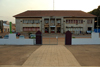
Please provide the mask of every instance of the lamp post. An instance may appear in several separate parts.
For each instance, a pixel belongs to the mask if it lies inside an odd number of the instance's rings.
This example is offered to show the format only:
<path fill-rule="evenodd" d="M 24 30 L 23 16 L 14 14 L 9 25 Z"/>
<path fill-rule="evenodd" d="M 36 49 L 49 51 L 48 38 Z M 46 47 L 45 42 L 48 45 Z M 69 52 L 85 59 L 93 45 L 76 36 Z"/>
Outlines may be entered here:
<path fill-rule="evenodd" d="M 97 16 L 97 27 L 96 25 L 97 29 L 97 33 L 98 33 L 98 29 L 99 25 L 98 24 L 98 20 L 99 16 Z"/>

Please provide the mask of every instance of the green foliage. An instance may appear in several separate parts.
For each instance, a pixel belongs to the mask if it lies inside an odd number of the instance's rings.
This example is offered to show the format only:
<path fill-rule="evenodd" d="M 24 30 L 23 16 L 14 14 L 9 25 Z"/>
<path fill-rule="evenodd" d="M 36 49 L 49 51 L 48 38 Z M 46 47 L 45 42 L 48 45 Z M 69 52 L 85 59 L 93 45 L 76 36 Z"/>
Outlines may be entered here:
<path fill-rule="evenodd" d="M 71 37 L 74 38 L 76 37 Z"/>
<path fill-rule="evenodd" d="M 28 35 L 33 34 L 29 32 Z"/>
<path fill-rule="evenodd" d="M 88 13 L 98 16 L 100 16 L 100 6 L 98 6 L 98 8 L 93 10 L 89 12 Z"/>
<path fill-rule="evenodd" d="M 31 39 L 36 39 L 36 37 L 31 37 Z"/>
<path fill-rule="evenodd" d="M 98 8 L 93 10 L 89 12 L 88 13 L 98 16 L 98 25 L 100 26 L 100 6 L 98 6 Z M 96 29 L 97 23 L 94 24 L 95 26 Z M 96 16 L 95 21 L 97 21 L 97 17 Z M 100 27 L 99 27 L 99 28 L 100 28 Z"/>

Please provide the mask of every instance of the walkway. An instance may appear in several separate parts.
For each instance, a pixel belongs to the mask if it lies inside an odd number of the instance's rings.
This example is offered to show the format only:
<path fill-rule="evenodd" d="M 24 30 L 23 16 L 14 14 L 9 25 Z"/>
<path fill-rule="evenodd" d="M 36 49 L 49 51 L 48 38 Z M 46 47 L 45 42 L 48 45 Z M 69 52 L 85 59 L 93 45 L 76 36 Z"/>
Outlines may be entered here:
<path fill-rule="evenodd" d="M 78 62 L 69 50 L 64 47 L 65 46 L 59 45 L 42 45 L 41 47 L 36 50 L 36 51 L 31 54 L 31 55 L 26 61 L 23 65 L 24 66 L 80 66 L 80 64 Z"/>

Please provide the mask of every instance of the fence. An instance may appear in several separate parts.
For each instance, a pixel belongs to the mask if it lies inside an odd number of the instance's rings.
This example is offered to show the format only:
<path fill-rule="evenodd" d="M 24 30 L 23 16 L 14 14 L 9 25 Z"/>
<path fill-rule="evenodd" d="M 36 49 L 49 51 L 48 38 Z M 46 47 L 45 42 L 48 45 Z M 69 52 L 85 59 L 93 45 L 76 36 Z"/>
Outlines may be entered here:
<path fill-rule="evenodd" d="M 95 32 L 99 31 L 97 32 L 100 33 L 100 29 L 96 30 L 98 29 L 94 29 L 94 33 Z"/>

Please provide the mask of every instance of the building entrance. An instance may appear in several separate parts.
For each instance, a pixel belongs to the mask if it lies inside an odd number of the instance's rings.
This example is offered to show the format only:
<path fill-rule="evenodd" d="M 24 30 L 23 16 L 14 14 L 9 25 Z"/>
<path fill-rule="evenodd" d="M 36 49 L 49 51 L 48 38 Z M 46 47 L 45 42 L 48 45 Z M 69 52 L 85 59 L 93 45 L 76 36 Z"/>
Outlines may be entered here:
<path fill-rule="evenodd" d="M 60 33 L 61 32 L 61 28 L 59 27 L 57 27 L 57 33 Z"/>
<path fill-rule="evenodd" d="M 55 27 L 51 27 L 51 33 L 55 33 Z"/>
<path fill-rule="evenodd" d="M 45 27 L 45 33 L 49 33 L 49 27 Z"/>

